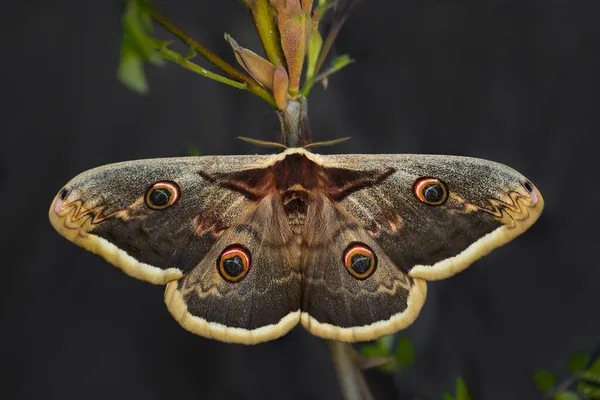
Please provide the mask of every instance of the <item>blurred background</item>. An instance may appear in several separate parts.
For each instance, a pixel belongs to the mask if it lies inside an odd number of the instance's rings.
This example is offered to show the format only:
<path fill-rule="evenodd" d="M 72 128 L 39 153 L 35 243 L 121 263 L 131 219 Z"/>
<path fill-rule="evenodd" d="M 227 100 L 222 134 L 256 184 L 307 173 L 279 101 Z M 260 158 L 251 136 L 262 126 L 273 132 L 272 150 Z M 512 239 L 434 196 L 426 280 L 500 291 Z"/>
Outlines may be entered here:
<path fill-rule="evenodd" d="M 416 324 L 398 334 L 414 343 L 416 359 L 412 367 L 391 375 L 373 369 L 365 374 L 376 399 L 441 399 L 442 391 L 452 391 L 457 377 L 463 375 L 474 399 L 542 399 L 530 376 L 536 369 L 547 368 L 566 379 L 570 353 L 591 351 L 600 341 L 600 266 L 598 260 L 598 132 L 600 125 L 600 2 L 533 0 L 405 0 L 390 2 L 366 0 L 356 7 L 337 41 L 336 53 L 349 53 L 357 62 L 331 77 L 327 91 L 316 85 L 308 102 L 314 140 L 351 136 L 351 141 L 320 150 L 324 153 L 434 153 L 467 155 L 502 162 L 522 172 L 538 186 L 547 201 L 543 216 L 527 233 L 454 278 L 429 284 L 428 299 Z M 174 322 L 163 303 L 163 288 L 137 281 L 58 235 L 48 223 L 47 210 L 56 192 L 73 176 L 94 166 L 131 159 L 185 155 L 192 145 L 203 154 L 267 153 L 264 149 L 233 139 L 239 135 L 277 141 L 279 125 L 272 110 L 256 96 L 213 82 L 171 63 L 163 68 L 146 66 L 151 92 L 143 97 L 123 87 L 117 80 L 122 9 L 119 1 L 48 0 L 11 2 L 4 11 L 0 69 L 1 112 L 0 183 L 5 201 L 1 209 L 0 244 L 4 261 L 0 324 L 0 382 L 5 398 L 98 399 L 342 399 L 326 344 L 299 327 L 279 340 L 252 347 L 226 344 L 191 335 Z M 248 49 L 261 49 L 247 10 L 237 0 L 156 0 L 157 9 L 207 47 L 233 63 L 235 59 L 222 34 L 228 32 Z M 193 61 L 209 66 L 198 57 Z"/>

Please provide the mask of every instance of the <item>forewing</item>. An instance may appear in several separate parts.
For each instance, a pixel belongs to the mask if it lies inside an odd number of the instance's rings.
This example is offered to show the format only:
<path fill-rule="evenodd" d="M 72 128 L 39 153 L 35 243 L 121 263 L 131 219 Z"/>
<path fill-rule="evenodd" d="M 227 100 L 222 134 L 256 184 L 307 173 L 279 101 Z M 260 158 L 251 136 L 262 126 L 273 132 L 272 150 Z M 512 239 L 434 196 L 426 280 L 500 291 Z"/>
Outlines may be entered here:
<path fill-rule="evenodd" d="M 231 171 L 254 167 L 268 161 L 269 157 L 247 156 L 210 156 L 204 157 L 169 158 L 132 161 L 106 165 L 85 172 L 75 177 L 61 189 L 50 206 L 49 215 L 51 223 L 58 232 L 74 243 L 101 256 L 133 277 L 157 284 L 163 284 L 171 280 L 179 278 L 197 264 L 221 235 L 238 220 L 253 202 L 238 192 L 229 190 L 218 185 L 206 178 L 206 174 Z M 162 181 L 173 181 L 180 189 L 179 200 L 173 205 L 161 210 L 150 209 L 145 202 L 145 194 L 152 185 Z"/>
<path fill-rule="evenodd" d="M 387 172 L 385 178 L 377 182 L 340 193 L 335 200 L 349 215 L 352 221 L 361 226 L 398 268 L 416 278 L 431 279 L 442 279 L 461 271 L 492 250 L 510 241 L 530 227 L 538 218 L 543 208 L 543 199 L 537 188 L 525 177 L 513 169 L 499 163 L 473 158 L 439 155 L 339 155 L 322 157 L 323 167 L 337 171 L 335 175 L 340 175 L 340 170 L 347 174 L 371 174 Z M 413 191 L 413 184 L 421 177 L 433 177 L 445 182 L 449 193 L 448 200 L 442 205 L 432 206 L 417 199 Z"/>

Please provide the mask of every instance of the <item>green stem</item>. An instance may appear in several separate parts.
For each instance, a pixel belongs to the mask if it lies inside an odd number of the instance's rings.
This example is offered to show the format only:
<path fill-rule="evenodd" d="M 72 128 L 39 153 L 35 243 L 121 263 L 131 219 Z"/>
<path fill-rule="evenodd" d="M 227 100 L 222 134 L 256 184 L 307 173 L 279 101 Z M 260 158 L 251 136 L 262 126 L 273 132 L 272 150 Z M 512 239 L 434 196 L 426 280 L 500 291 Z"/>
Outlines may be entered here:
<path fill-rule="evenodd" d="M 275 102 L 273 97 L 266 89 L 261 86 L 248 75 L 241 72 L 189 36 L 189 35 L 166 19 L 163 15 L 152 9 L 150 12 L 151 17 L 164 28 L 185 43 L 195 51 L 218 68 L 229 75 L 233 79 L 240 82 L 245 82 L 248 90 L 263 99 L 273 107 L 276 108 Z"/>
<path fill-rule="evenodd" d="M 162 57 L 175 63 L 187 69 L 203 76 L 239 89 L 247 89 L 247 84 L 242 82 L 235 81 L 207 70 L 196 64 L 186 59 L 179 53 L 164 47 L 164 46 L 158 47 L 159 52 Z"/>
<path fill-rule="evenodd" d="M 276 67 L 280 65 L 286 66 L 285 59 L 281 45 L 279 32 L 275 20 L 275 10 L 271 5 L 269 0 L 254 0 L 251 4 L 247 4 L 249 8 L 255 24 L 257 32 L 268 60 Z"/>

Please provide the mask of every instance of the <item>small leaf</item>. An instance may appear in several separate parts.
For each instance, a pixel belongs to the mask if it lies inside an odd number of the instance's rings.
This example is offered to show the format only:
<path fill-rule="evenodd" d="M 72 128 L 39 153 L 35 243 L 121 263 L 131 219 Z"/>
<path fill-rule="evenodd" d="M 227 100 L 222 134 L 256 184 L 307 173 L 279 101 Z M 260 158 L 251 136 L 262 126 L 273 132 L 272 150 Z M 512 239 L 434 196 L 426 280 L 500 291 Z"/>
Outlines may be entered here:
<path fill-rule="evenodd" d="M 356 60 L 351 59 L 348 55 L 343 55 L 336 57 L 332 62 L 332 68 L 334 69 L 333 73 L 334 72 L 354 62 Z"/>
<path fill-rule="evenodd" d="M 188 51 L 184 56 L 184 60 L 188 61 L 192 59 L 198 55 L 196 51 L 192 48 L 190 47 Z"/>
<path fill-rule="evenodd" d="M 569 362 L 569 369 L 572 373 L 576 373 L 582 370 L 588 365 L 589 359 L 590 358 L 588 354 L 580 353 L 575 353 L 570 357 Z"/>
<path fill-rule="evenodd" d="M 127 7 L 122 20 L 123 25 L 124 39 L 128 41 L 132 49 L 138 52 L 142 59 L 156 65 L 163 65 L 165 61 L 155 52 L 152 38 L 148 36 L 143 23 L 145 11 L 139 7 L 136 1 L 127 1 Z"/>
<path fill-rule="evenodd" d="M 153 46 L 158 49 L 166 49 L 175 41 L 169 41 L 161 40 L 156 38 L 152 38 L 151 37 Z"/>
<path fill-rule="evenodd" d="M 456 400 L 470 400 L 470 398 L 466 384 L 463 378 L 462 377 L 458 377 L 456 383 Z"/>
<path fill-rule="evenodd" d="M 197 156 L 201 155 L 200 149 L 197 146 L 191 145 L 187 147 L 187 152 L 186 152 L 188 156 Z"/>
<path fill-rule="evenodd" d="M 361 355 L 362 355 L 366 357 L 383 357 L 387 355 L 383 349 L 375 344 L 369 344 L 362 346 L 360 351 Z"/>
<path fill-rule="evenodd" d="M 307 67 L 306 72 L 306 78 L 309 79 L 314 75 L 317 60 L 322 47 L 323 40 L 319 31 L 315 25 L 314 25 L 309 39 L 307 52 L 306 57 L 307 58 L 306 63 Z"/>
<path fill-rule="evenodd" d="M 572 391 L 562 391 L 555 393 L 554 397 L 553 395 L 553 400 L 581 400 L 577 393 Z"/>
<path fill-rule="evenodd" d="M 533 381 L 540 391 L 547 392 L 551 390 L 556 384 L 556 379 L 552 373 L 546 370 L 539 370 L 535 371 L 532 377 Z"/>
<path fill-rule="evenodd" d="M 396 347 L 395 355 L 395 359 L 398 365 L 402 369 L 406 369 L 414 363 L 415 355 L 413 346 L 411 342 L 408 338 L 403 337 L 398 340 Z"/>
<path fill-rule="evenodd" d="M 577 388 L 580 394 L 581 393 L 584 397 L 585 395 L 585 399 L 593 399 L 595 400 L 600 399 L 600 386 L 598 386 L 590 385 L 586 383 L 580 382 Z"/>
<path fill-rule="evenodd" d="M 348 65 L 355 62 L 355 60 L 350 58 L 348 55 L 342 55 L 335 58 L 332 62 L 331 66 L 325 71 L 318 76 L 316 80 L 319 81 L 324 79 Z"/>
<path fill-rule="evenodd" d="M 386 335 L 376 340 L 377 345 L 378 345 L 384 349 L 389 355 L 392 351 L 394 344 L 395 335 Z"/>
<path fill-rule="evenodd" d="M 600 375 L 600 357 L 597 358 L 597 359 L 592 362 L 592 364 L 588 370 L 588 372 L 591 372 L 596 373 Z"/>
<path fill-rule="evenodd" d="M 117 74 L 119 79 L 126 87 L 139 93 L 144 94 L 148 92 L 148 85 L 143 68 L 143 61 L 138 53 L 129 48 L 126 42 L 122 44 L 122 45 L 120 62 L 118 68 Z"/>
<path fill-rule="evenodd" d="M 274 75 L 276 70 L 274 66 L 267 60 L 250 50 L 242 47 L 226 32 L 224 36 L 234 51 L 234 54 L 238 62 L 252 77 L 256 81 L 260 84 L 272 90 L 274 83 Z"/>
<path fill-rule="evenodd" d="M 327 10 L 335 6 L 336 2 L 336 1 L 319 0 L 318 5 L 314 10 L 313 13 L 313 18 L 315 18 L 319 21 L 321 21 L 325 15 Z"/>
<path fill-rule="evenodd" d="M 144 10 L 140 14 L 140 21 L 144 29 L 148 34 L 152 34 L 154 32 L 154 28 L 152 22 L 152 18 L 149 14 L 149 13 Z"/>
<path fill-rule="evenodd" d="M 454 397 L 446 392 L 442 393 L 443 400 L 455 400 Z"/>
<path fill-rule="evenodd" d="M 577 387 L 579 392 L 584 395 L 586 399 L 600 399 L 600 357 L 592 363 L 591 367 L 586 370 L 579 373 L 578 376 L 578 383 Z"/>
<path fill-rule="evenodd" d="M 587 381 L 596 384 L 600 385 L 600 373 L 591 370 L 587 370 L 582 372 L 578 374 L 578 378 L 581 380 Z"/>

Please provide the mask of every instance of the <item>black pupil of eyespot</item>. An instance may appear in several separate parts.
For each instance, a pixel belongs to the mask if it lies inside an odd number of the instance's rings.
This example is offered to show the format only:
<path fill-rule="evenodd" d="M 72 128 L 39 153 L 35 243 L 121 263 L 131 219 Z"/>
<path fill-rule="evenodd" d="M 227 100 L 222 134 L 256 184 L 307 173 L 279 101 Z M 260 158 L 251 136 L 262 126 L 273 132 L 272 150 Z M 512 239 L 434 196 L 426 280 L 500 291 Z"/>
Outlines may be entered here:
<path fill-rule="evenodd" d="M 529 181 L 525 181 L 524 184 L 525 188 L 530 192 L 533 192 L 533 186 Z"/>
<path fill-rule="evenodd" d="M 235 277 L 240 275 L 244 270 L 244 262 L 242 261 L 242 257 L 238 256 L 234 256 L 223 261 L 223 270 L 230 276 Z"/>
<path fill-rule="evenodd" d="M 65 200 L 69 193 L 69 190 L 66 188 L 63 188 L 60 192 L 59 196 L 60 200 Z"/>
<path fill-rule="evenodd" d="M 370 257 L 360 254 L 356 254 L 351 257 L 351 268 L 358 274 L 365 274 L 369 269 L 371 264 L 371 260 Z"/>
<path fill-rule="evenodd" d="M 436 184 L 430 184 L 426 186 L 423 190 L 423 196 L 428 202 L 432 202 L 433 203 L 438 202 L 442 200 L 444 195 L 443 189 L 439 183 L 434 183 Z"/>
<path fill-rule="evenodd" d="M 168 204 L 171 195 L 168 189 L 162 188 L 158 188 L 152 190 L 149 197 L 151 204 L 155 206 L 163 206 L 167 204 Z"/>
<path fill-rule="evenodd" d="M 232 277 L 236 277 L 243 273 L 244 267 L 242 259 L 240 256 L 237 255 L 232 257 L 228 258 L 223 261 L 223 269 L 227 275 Z"/>

